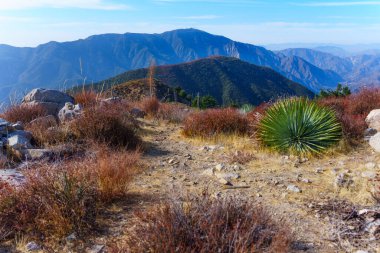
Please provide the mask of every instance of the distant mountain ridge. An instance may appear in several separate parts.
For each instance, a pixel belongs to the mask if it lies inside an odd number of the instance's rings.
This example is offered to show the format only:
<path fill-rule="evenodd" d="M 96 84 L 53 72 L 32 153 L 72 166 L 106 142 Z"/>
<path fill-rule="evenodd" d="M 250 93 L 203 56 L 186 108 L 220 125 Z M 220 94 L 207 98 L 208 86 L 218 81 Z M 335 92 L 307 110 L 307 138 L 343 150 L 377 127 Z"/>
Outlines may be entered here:
<path fill-rule="evenodd" d="M 303 48 L 294 48 L 292 49 L 287 49 L 276 52 L 280 55 L 285 55 L 286 57 L 290 57 L 294 56 L 299 57 L 322 69 L 336 72 L 343 78 L 342 82 L 354 89 L 358 89 L 365 86 L 368 87 L 380 87 L 380 54 L 368 54 L 346 57 L 339 57 L 334 55 L 316 50 Z"/>
<path fill-rule="evenodd" d="M 154 78 L 171 87 L 180 87 L 193 97 L 199 93 L 201 96 L 210 95 L 217 99 L 218 104 L 226 106 L 235 104 L 240 105 L 247 103 L 257 105 L 263 102 L 283 96 L 305 96 L 312 97 L 315 95 L 302 85 L 289 80 L 268 67 L 260 67 L 240 60 L 236 58 L 226 57 L 212 57 L 175 65 L 158 66 L 154 70 Z M 133 80 L 138 80 L 147 77 L 150 71 L 148 68 L 132 70 L 90 86 L 87 87 L 94 87 L 100 90 L 106 88 L 117 87 Z"/>
<path fill-rule="evenodd" d="M 216 55 L 235 57 L 257 65 L 269 67 L 290 79 L 300 83 L 314 91 L 324 88 L 335 87 L 342 78 L 335 72 L 328 70 L 323 70 L 296 56 L 290 57 L 279 55 L 262 47 L 234 41 L 222 36 L 213 35 L 196 29 L 182 29 L 158 34 L 138 34 L 134 33 L 118 34 L 107 34 L 91 36 L 86 39 L 63 43 L 51 42 L 32 48 L 18 48 L 0 44 L 0 100 L 13 89 L 26 90 L 37 87 L 58 88 L 64 89 L 85 82 L 94 82 L 114 76 L 129 70 L 147 67 L 152 64 L 158 65 L 177 64 Z"/>

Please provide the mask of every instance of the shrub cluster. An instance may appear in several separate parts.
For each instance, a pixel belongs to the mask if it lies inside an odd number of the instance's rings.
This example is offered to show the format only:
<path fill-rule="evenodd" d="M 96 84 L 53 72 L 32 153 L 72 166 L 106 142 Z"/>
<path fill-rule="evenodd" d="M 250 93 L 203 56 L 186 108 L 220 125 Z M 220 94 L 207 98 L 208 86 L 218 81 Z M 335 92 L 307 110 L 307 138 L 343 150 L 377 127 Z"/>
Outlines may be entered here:
<path fill-rule="evenodd" d="M 333 109 L 336 113 L 338 119 L 341 122 L 344 134 L 348 139 L 362 139 L 364 131 L 367 127 L 365 120 L 366 117 L 372 109 L 380 108 L 380 89 L 363 89 L 359 92 L 345 97 L 331 97 L 319 99 L 318 102 L 321 105 L 327 106 Z"/>
<path fill-rule="evenodd" d="M 121 108 L 117 105 L 105 105 L 103 106 L 89 107 L 84 111 L 82 116 L 69 123 L 69 127 L 70 131 L 76 139 L 93 141 L 106 144 L 117 147 L 137 148 L 141 143 L 140 139 L 137 134 L 136 131 L 138 127 L 132 116 L 126 111 Z"/>
<path fill-rule="evenodd" d="M 25 105 L 21 104 L 19 105 L 13 105 L 7 108 L 1 116 L 1 118 L 3 118 L 10 122 L 21 122 L 24 124 L 26 124 L 37 118 L 45 116 L 47 116 L 47 111 L 42 107 L 38 105 Z"/>
<path fill-rule="evenodd" d="M 212 137 L 219 134 L 236 134 L 243 135 L 248 133 L 249 127 L 249 122 L 246 116 L 240 113 L 237 109 L 227 108 L 225 109 L 210 109 L 203 111 L 193 113 L 188 116 L 184 122 L 184 127 L 183 132 L 185 136 L 192 137 L 196 136 L 207 137 Z"/>
<path fill-rule="evenodd" d="M 83 90 L 74 94 L 74 98 L 76 103 L 82 105 L 80 106 L 87 107 L 94 106 L 98 103 L 99 99 L 99 94 L 97 93 L 93 90 L 92 89 L 88 90 L 83 89 Z"/>
<path fill-rule="evenodd" d="M 127 193 L 129 183 L 139 171 L 139 159 L 140 155 L 137 151 L 133 152 L 111 151 L 102 146 L 95 158 L 90 158 L 53 164 L 41 164 L 37 165 L 26 173 L 25 182 L 18 186 L 4 185 L 0 186 L 0 240 L 21 233 L 27 233 L 39 238 L 43 237 L 60 239 L 74 232 L 81 236 L 96 227 L 96 217 L 102 205 L 123 196 Z"/>
<path fill-rule="evenodd" d="M 288 252 L 291 240 L 289 232 L 284 225 L 280 225 L 272 220 L 270 216 L 258 205 L 248 203 L 235 198 L 213 200 L 206 196 L 194 199 L 184 203 L 180 202 L 170 201 L 149 211 L 142 212 L 138 214 L 138 223 L 128 237 L 123 248 L 114 249 L 114 252 L 181 252 L 186 253 L 197 252 L 201 253 L 212 252 L 218 252 L 223 253 L 232 252 L 236 253 L 245 252 Z"/>

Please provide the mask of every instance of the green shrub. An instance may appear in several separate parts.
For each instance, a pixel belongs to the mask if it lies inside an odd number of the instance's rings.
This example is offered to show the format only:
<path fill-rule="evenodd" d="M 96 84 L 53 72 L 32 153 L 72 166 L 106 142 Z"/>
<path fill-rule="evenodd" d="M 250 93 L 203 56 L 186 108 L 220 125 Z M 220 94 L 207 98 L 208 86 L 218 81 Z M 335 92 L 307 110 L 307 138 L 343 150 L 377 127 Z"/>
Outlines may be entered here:
<path fill-rule="evenodd" d="M 320 153 L 332 145 L 339 141 L 342 135 L 342 130 L 341 126 L 332 110 L 326 107 L 319 106 L 319 105 L 306 99 L 294 98 L 279 101 L 267 110 L 265 115 L 258 124 L 258 129 L 257 136 L 264 146 L 271 148 L 278 151 L 285 151 L 297 154 L 301 154 Z"/>

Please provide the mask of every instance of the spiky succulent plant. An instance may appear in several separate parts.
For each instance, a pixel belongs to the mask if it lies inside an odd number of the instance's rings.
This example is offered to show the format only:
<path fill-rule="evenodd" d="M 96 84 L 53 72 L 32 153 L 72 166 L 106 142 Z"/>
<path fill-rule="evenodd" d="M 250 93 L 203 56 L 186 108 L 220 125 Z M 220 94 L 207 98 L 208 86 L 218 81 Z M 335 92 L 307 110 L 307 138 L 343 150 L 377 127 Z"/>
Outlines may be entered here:
<path fill-rule="evenodd" d="M 258 128 L 257 136 L 263 145 L 278 151 L 283 151 L 298 154 L 320 153 L 339 141 L 342 135 L 342 130 L 341 126 L 332 110 L 328 108 L 320 106 L 314 102 L 304 98 L 288 98 L 280 101 L 276 103 L 266 111 L 266 113 L 259 123 Z"/>

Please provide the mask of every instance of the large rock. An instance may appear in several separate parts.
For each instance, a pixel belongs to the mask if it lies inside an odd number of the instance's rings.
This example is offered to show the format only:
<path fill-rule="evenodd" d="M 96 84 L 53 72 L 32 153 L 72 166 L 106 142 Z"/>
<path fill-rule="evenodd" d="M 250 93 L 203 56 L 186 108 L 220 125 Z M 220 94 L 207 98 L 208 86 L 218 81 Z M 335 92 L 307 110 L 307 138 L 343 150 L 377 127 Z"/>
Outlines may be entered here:
<path fill-rule="evenodd" d="M 377 110 L 372 110 L 368 115 L 365 120 L 369 127 L 370 128 L 374 129 L 378 131 L 380 131 L 380 109 L 375 109 Z"/>
<path fill-rule="evenodd" d="M 23 106 L 41 106 L 48 114 L 56 116 L 61 108 L 64 107 L 65 103 L 74 103 L 74 98 L 65 93 L 61 92 L 57 90 L 52 90 L 37 88 L 28 93 L 23 99 Z"/>
<path fill-rule="evenodd" d="M 377 152 L 380 152 L 380 133 L 378 133 L 376 134 L 369 139 L 369 143 L 372 148 Z"/>
<path fill-rule="evenodd" d="M 64 107 L 59 111 L 58 116 L 60 122 L 64 122 L 72 120 L 78 117 L 82 114 L 82 109 L 80 105 L 79 104 L 75 105 L 69 102 L 67 103 L 66 103 Z"/>
<path fill-rule="evenodd" d="M 47 89 L 37 88 L 28 93 L 23 99 L 23 102 L 28 103 L 26 102 L 31 102 L 35 101 L 40 102 L 48 102 L 60 104 L 64 104 L 68 102 L 74 103 L 74 98 L 65 93 L 61 92 L 57 90 L 51 90 Z"/>
<path fill-rule="evenodd" d="M 33 147 L 31 144 L 32 135 L 30 132 L 17 130 L 9 134 L 7 140 L 8 143 L 7 144 L 8 147 L 14 150 L 19 150 L 28 149 Z"/>

